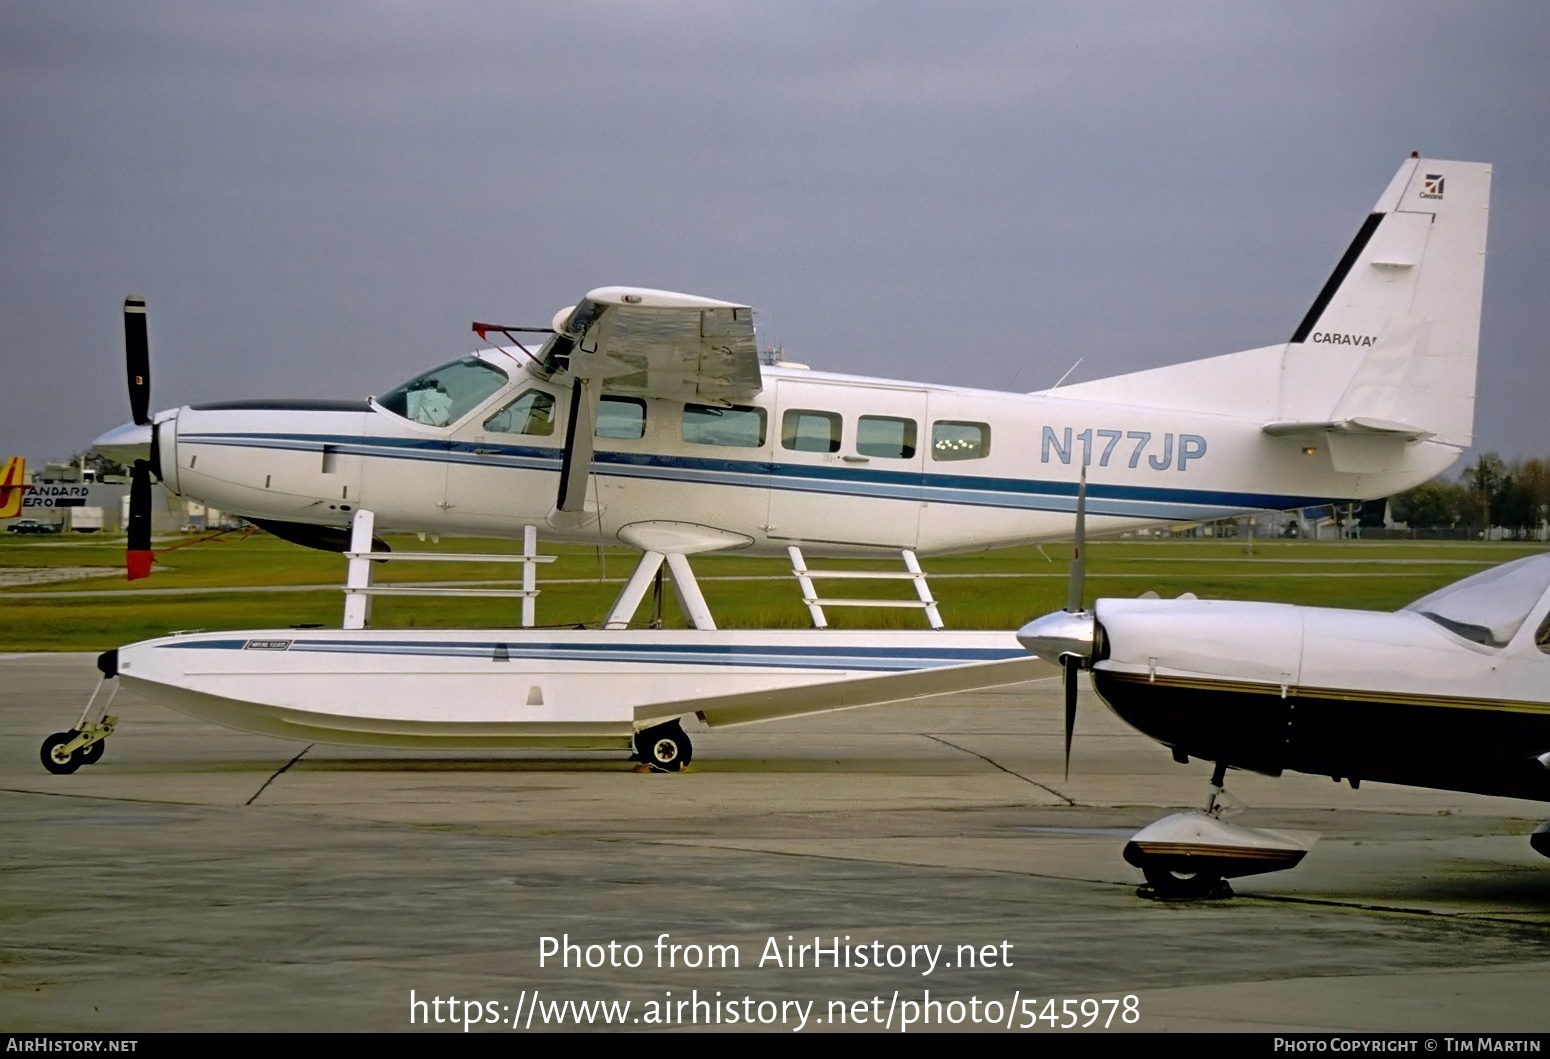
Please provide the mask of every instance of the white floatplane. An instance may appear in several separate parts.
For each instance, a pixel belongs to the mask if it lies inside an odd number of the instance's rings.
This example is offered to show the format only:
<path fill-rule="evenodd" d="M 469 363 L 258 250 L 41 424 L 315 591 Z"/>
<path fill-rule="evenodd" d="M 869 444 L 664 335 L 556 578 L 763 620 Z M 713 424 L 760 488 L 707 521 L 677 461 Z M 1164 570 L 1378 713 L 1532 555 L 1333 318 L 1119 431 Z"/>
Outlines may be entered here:
<path fill-rule="evenodd" d="M 507 328 L 514 345 L 459 358 L 366 402 L 260 401 L 197 405 L 150 414 L 144 301 L 125 303 L 132 423 L 98 439 L 97 450 L 132 464 L 131 576 L 149 567 L 149 480 L 255 521 L 296 542 L 348 552 L 352 571 L 342 631 L 266 630 L 165 638 L 108 652 L 102 668 L 154 698 L 232 726 L 319 740 L 387 745 L 617 745 L 625 741 L 663 768 L 689 756 L 676 716 L 700 713 L 710 724 L 800 713 L 1027 679 L 1012 633 L 944 633 L 916 556 L 1064 538 L 1083 469 L 1094 532 L 1383 496 L 1429 479 L 1452 464 L 1472 437 L 1490 166 L 1410 157 L 1400 168 L 1287 343 L 1025 395 L 867 379 L 761 364 L 747 305 L 624 286 L 599 289 L 557 315 L 544 348 L 531 355 Z M 556 540 L 633 546 L 643 556 L 600 630 L 386 633 L 367 627 L 376 532 L 531 536 L 536 526 Z M 805 556 L 902 555 L 933 632 L 717 632 L 687 558 L 705 552 L 788 553 L 818 627 L 824 604 Z M 89 705 L 79 725 L 44 744 L 44 765 L 63 772 L 96 759 L 111 724 L 104 707 Z M 637 633 L 626 628 L 665 563 L 693 631 Z M 894 675 L 860 687 L 880 666 Z"/>
<path fill-rule="evenodd" d="M 258 400 L 193 405 L 150 414 L 145 302 L 126 302 L 126 345 L 133 422 L 99 437 L 94 447 L 176 492 L 254 521 L 295 542 L 346 551 L 355 512 L 372 511 L 376 531 L 520 538 L 531 524 L 548 540 L 627 546 L 663 556 L 727 552 L 781 556 L 794 545 L 810 556 L 944 554 L 1064 538 L 1069 529 L 1079 467 L 1089 470 L 1089 516 L 1094 533 L 1382 497 L 1435 477 L 1471 443 L 1490 177 L 1487 165 L 1411 158 L 1401 166 L 1288 341 L 1248 351 L 1030 393 L 1009 393 L 840 375 L 761 362 L 747 305 L 628 286 L 600 288 L 554 318 L 542 350 L 513 345 L 471 354 L 421 374 L 379 397 L 356 401 Z M 148 541 L 130 545 L 148 567 Z"/>

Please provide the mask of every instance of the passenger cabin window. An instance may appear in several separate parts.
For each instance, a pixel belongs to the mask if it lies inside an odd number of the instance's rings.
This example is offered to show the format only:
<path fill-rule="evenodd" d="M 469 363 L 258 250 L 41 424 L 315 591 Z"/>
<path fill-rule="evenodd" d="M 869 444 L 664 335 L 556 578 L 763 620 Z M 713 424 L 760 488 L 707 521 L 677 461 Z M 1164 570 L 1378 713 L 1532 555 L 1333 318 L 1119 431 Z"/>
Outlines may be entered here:
<path fill-rule="evenodd" d="M 616 439 L 641 439 L 645 434 L 646 403 L 643 399 L 615 396 L 603 396 L 600 401 L 595 432 L 596 437 Z"/>
<path fill-rule="evenodd" d="M 916 450 L 916 436 L 917 426 L 914 420 L 894 417 L 862 416 L 858 421 L 856 447 L 859 454 L 867 456 L 898 459 L 914 457 Z"/>
<path fill-rule="evenodd" d="M 554 397 L 546 392 L 534 389 L 527 391 L 483 422 L 484 428 L 493 433 L 547 436 L 554 432 Z"/>
<path fill-rule="evenodd" d="M 737 406 L 723 407 L 693 404 L 685 404 L 682 428 L 683 441 L 694 444 L 752 448 L 763 446 L 765 439 L 765 409 Z"/>
<path fill-rule="evenodd" d="M 937 421 L 932 424 L 932 437 L 931 456 L 934 461 L 955 461 L 980 459 L 988 456 L 990 447 L 990 428 L 988 424 L 971 422 Z"/>
<path fill-rule="evenodd" d="M 835 413 L 801 409 L 793 409 L 785 412 L 782 419 L 782 448 L 794 451 L 833 453 L 839 450 L 841 442 L 841 416 Z"/>
<path fill-rule="evenodd" d="M 446 426 L 461 419 L 508 383 L 508 376 L 502 371 L 474 356 L 466 356 L 413 378 L 377 400 L 378 404 L 390 412 L 415 422 L 433 426 Z"/>

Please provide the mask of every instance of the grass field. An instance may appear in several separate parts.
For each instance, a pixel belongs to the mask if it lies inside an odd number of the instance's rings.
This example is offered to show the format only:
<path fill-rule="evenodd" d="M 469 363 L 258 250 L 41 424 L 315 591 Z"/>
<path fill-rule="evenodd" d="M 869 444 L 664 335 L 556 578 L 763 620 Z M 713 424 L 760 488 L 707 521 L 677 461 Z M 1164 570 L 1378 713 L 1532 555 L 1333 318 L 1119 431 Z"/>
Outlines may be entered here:
<path fill-rule="evenodd" d="M 193 538 L 157 540 L 158 564 L 151 578 L 130 584 L 122 580 L 123 539 L 0 539 L 0 651 L 97 650 L 177 630 L 259 628 L 340 623 L 345 560 L 337 555 L 301 548 L 262 534 L 196 542 Z M 1479 569 L 1544 549 L 1531 544 L 1464 542 L 1255 542 L 1251 550 L 1244 540 L 1123 540 L 1090 543 L 1088 596 L 1135 596 L 1150 589 L 1168 598 L 1189 590 L 1204 598 L 1261 599 L 1325 606 L 1392 609 Z M 1064 604 L 1070 545 L 1054 544 L 923 560 L 949 629 L 1010 628 Z M 704 556 L 693 561 L 713 613 L 722 627 L 808 627 L 809 619 L 785 560 Z M 539 624 L 571 626 L 599 621 L 634 563 L 634 554 L 625 550 L 540 545 L 559 560 L 540 569 Z M 378 597 L 373 604 L 374 627 L 509 627 L 519 624 L 520 604 L 516 599 Z M 452 581 L 514 585 L 521 568 L 508 564 L 384 563 L 377 584 Z M 925 627 L 919 612 L 893 609 L 832 609 L 829 622 L 836 627 Z M 907 598 L 914 594 L 908 582 L 820 581 L 819 591 L 830 595 Z M 517 552 L 517 542 L 488 540 L 425 544 L 410 538 L 388 538 L 395 550 Z M 816 568 L 903 568 L 898 562 L 813 561 Z M 664 607 L 664 625 L 683 627 L 669 589 Z M 94 571 L 100 575 L 41 584 L 39 579 Z"/>

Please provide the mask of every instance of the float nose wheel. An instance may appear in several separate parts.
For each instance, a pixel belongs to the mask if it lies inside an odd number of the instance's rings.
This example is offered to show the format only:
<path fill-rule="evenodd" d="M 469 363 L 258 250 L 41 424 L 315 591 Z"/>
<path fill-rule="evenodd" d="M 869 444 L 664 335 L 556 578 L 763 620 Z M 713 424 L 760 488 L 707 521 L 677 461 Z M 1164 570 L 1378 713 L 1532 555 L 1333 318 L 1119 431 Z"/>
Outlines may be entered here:
<path fill-rule="evenodd" d="M 692 758 L 692 746 L 686 734 L 677 720 L 639 731 L 635 737 L 635 759 L 644 763 L 654 772 L 678 772 L 687 766 Z"/>
<path fill-rule="evenodd" d="M 81 766 L 95 764 L 104 754 L 106 737 L 111 734 L 116 718 L 106 717 L 102 723 L 85 725 L 68 731 L 51 734 L 44 740 L 40 749 L 40 760 L 46 770 L 54 774 L 65 775 L 73 773 Z"/>
<path fill-rule="evenodd" d="M 71 774 L 82 764 L 84 755 L 79 756 L 68 747 L 78 733 L 72 731 L 52 734 L 43 741 L 40 753 L 41 761 L 46 770 L 54 774 Z"/>

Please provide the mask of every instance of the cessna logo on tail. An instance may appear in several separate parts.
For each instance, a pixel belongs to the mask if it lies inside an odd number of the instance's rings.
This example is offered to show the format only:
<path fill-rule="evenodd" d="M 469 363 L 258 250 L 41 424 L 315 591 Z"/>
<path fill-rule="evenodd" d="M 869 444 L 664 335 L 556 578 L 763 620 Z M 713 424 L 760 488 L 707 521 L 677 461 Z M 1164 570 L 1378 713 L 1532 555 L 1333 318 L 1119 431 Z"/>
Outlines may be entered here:
<path fill-rule="evenodd" d="M 1322 344 L 1336 344 L 1356 346 L 1372 346 L 1375 341 L 1375 336 L 1321 332 L 1311 335 L 1311 342 Z"/>
<path fill-rule="evenodd" d="M 1419 197 L 1425 199 L 1442 199 L 1444 190 L 1444 176 L 1440 174 L 1426 174 L 1423 180 L 1423 187 Z"/>

